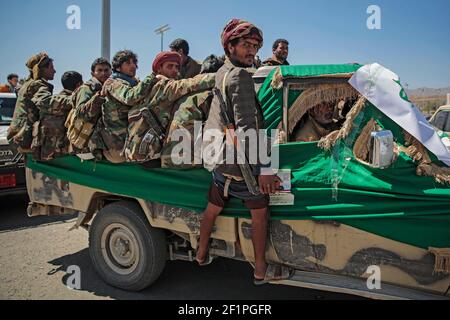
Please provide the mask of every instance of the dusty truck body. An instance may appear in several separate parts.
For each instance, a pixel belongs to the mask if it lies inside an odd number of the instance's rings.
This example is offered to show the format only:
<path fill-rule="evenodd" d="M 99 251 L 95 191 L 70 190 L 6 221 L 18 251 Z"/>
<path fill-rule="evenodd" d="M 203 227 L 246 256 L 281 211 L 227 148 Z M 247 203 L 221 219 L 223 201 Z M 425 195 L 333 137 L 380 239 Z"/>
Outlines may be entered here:
<path fill-rule="evenodd" d="M 349 83 L 363 66 L 355 65 L 331 65 L 327 66 L 297 66 L 276 68 L 270 72 L 258 92 L 268 128 L 279 128 L 277 147 L 280 155 L 280 169 L 289 170 L 291 177 L 291 189 L 284 193 L 286 204 L 274 195 L 268 236 L 266 257 L 269 262 L 286 265 L 296 269 L 294 277 L 277 284 L 290 285 L 346 293 L 381 299 L 403 299 L 448 298 L 450 283 L 448 250 L 450 246 L 449 187 L 435 176 L 419 176 L 416 154 L 408 146 L 411 140 L 402 127 L 379 110 Z M 159 276 L 168 260 L 194 261 L 202 210 L 206 205 L 206 196 L 211 176 L 205 169 L 180 170 L 147 169 L 135 164 L 116 165 L 105 162 L 83 161 L 73 155 L 44 163 L 27 160 L 26 174 L 28 191 L 31 201 L 28 210 L 30 216 L 79 213 L 79 217 L 74 227 L 82 227 L 88 230 L 90 255 L 95 269 L 108 284 L 127 290 L 141 290 L 151 285 Z M 253 262 L 253 248 L 251 240 L 251 218 L 239 201 L 232 200 L 213 229 L 210 255 Z M 337 98 L 344 102 L 338 114 L 342 127 L 319 142 L 301 143 L 291 141 L 292 132 L 309 104 Z M 368 285 L 368 278 L 379 274 L 382 287 Z M 430 154 L 431 162 L 444 165 Z M 416 151 L 422 145 L 415 140 Z"/>

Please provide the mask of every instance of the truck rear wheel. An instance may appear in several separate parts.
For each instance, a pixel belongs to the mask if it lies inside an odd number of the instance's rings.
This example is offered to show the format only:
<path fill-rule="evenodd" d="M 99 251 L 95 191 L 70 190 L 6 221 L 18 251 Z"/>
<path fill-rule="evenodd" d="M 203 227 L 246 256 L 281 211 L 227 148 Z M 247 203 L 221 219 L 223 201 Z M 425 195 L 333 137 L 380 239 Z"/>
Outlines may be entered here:
<path fill-rule="evenodd" d="M 89 250 L 92 262 L 97 272 L 106 283 L 118 288 L 131 291 L 140 291 L 151 285 L 161 274 L 165 266 L 167 258 L 167 248 L 164 231 L 150 226 L 141 208 L 136 204 L 129 202 L 118 202 L 106 206 L 98 212 L 89 230 Z"/>

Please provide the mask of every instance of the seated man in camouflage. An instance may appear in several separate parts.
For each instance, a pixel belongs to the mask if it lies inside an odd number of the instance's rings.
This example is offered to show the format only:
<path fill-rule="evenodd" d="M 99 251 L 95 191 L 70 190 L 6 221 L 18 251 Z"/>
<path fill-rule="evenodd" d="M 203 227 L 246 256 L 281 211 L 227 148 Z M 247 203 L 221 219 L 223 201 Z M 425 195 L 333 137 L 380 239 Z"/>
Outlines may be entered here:
<path fill-rule="evenodd" d="M 20 153 L 28 153 L 32 152 L 31 148 L 33 137 L 32 133 L 34 123 L 39 120 L 39 109 L 32 100 L 35 94 L 40 90 L 46 90 L 51 95 L 53 91 L 53 85 L 48 82 L 53 79 L 56 72 L 53 65 L 53 61 L 46 53 L 42 52 L 30 58 L 26 64 L 29 70 L 30 74 L 18 92 L 18 96 L 12 122 L 8 130 L 7 138 L 9 143 L 17 148 Z"/>
<path fill-rule="evenodd" d="M 173 113 L 174 103 L 179 99 L 189 94 L 210 89 L 215 85 L 214 74 L 203 74 L 187 79 L 176 80 L 181 62 L 181 58 L 179 54 L 175 52 L 161 52 L 156 57 L 152 65 L 153 72 L 158 75 L 159 80 L 145 97 L 143 103 L 132 108 L 129 113 L 128 138 L 125 149 L 125 154 L 128 161 L 135 162 L 145 162 L 160 158 L 161 150 Z"/>
<path fill-rule="evenodd" d="M 72 95 L 75 90 L 83 84 L 82 75 L 74 71 L 70 71 L 64 73 L 61 79 L 62 85 L 64 89 L 58 94 L 53 96 L 49 90 L 44 87 L 38 90 L 32 99 L 39 111 L 39 121 L 34 124 L 35 128 L 33 134 L 33 142 L 32 146 L 33 152 L 33 156 L 36 160 L 45 161 L 51 160 L 57 157 L 68 154 L 69 143 L 66 134 L 66 129 L 64 125 L 69 112 L 72 108 Z"/>
<path fill-rule="evenodd" d="M 334 111 L 334 104 L 325 102 L 318 105 L 310 109 L 305 116 L 307 118 L 301 120 L 299 126 L 294 132 L 291 140 L 299 142 L 310 142 L 319 140 L 333 131 L 337 129 L 333 119 Z"/>
<path fill-rule="evenodd" d="M 90 151 L 97 157 L 102 154 L 109 161 L 113 163 L 121 163 L 126 161 L 123 152 L 127 135 L 128 117 L 128 113 L 132 108 L 143 104 L 145 99 L 149 96 L 151 90 L 158 81 L 154 73 L 147 76 L 144 80 L 140 82 L 135 78 L 136 74 L 138 60 L 136 54 L 128 50 L 117 52 L 112 61 L 113 72 L 112 77 L 105 82 L 101 91 L 100 95 L 105 97 L 105 101 L 102 105 L 101 116 L 92 135 L 89 145 Z"/>
<path fill-rule="evenodd" d="M 191 94 L 183 97 L 175 103 L 173 109 L 174 115 L 170 125 L 166 140 L 163 146 L 161 157 L 161 168 L 171 168 L 186 169 L 196 167 L 202 167 L 202 162 L 200 148 L 195 149 L 194 145 L 198 146 L 201 141 L 202 124 L 208 117 L 211 103 L 213 95 L 211 90 L 207 90 L 200 92 Z M 215 73 L 221 68 L 224 63 L 224 59 L 211 54 L 203 62 L 201 68 L 201 74 L 208 73 Z M 194 126 L 197 122 L 197 127 Z"/>
<path fill-rule="evenodd" d="M 70 113 L 66 123 L 67 130 L 67 134 L 70 144 L 70 152 L 81 156 L 83 155 L 87 160 L 90 152 L 88 145 L 95 126 L 101 114 L 101 109 L 105 99 L 101 94 L 101 90 L 104 83 L 111 75 L 111 65 L 105 58 L 98 58 L 91 64 L 91 72 L 92 78 L 75 91 L 72 97 L 73 108 Z"/>

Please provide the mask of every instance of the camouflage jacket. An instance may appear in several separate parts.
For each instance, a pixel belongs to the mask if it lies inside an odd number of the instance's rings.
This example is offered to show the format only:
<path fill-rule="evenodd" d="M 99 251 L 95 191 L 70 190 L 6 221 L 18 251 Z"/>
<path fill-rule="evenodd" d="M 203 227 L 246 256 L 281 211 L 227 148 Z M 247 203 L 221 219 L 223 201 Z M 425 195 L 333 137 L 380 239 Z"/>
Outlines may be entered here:
<path fill-rule="evenodd" d="M 180 68 L 180 75 L 181 79 L 186 79 L 194 77 L 200 73 L 201 69 L 201 64 L 200 64 L 189 56 L 188 55 L 186 63 Z"/>
<path fill-rule="evenodd" d="M 213 95 L 211 90 L 207 90 L 185 96 L 176 102 L 173 107 L 174 115 L 169 128 L 166 140 L 161 153 L 161 167 L 166 168 L 178 168 L 182 169 L 202 166 L 201 154 L 195 154 L 194 144 L 200 139 L 201 130 L 203 122 L 207 119 Z M 180 155 L 179 153 L 171 154 L 174 149 L 180 142 L 177 138 L 182 134 L 188 134 L 187 139 L 190 145 L 190 151 Z M 199 132 L 195 132 L 195 122 L 199 123 Z M 184 162 L 178 164 L 174 162 L 174 157 L 180 158 L 178 162 Z"/>
<path fill-rule="evenodd" d="M 289 65 L 289 62 L 286 60 L 282 63 L 276 60 L 271 57 L 262 62 L 262 66 L 274 66 Z"/>
<path fill-rule="evenodd" d="M 215 74 L 201 74 L 189 79 L 175 80 L 160 76 L 162 78 L 159 82 L 155 84 L 150 93 L 140 106 L 134 107 L 130 110 L 130 118 L 143 107 L 149 107 L 157 117 L 164 129 L 167 129 L 173 113 L 173 106 L 176 101 L 186 95 L 196 92 L 212 89 L 215 83 Z"/>
<path fill-rule="evenodd" d="M 108 150 L 110 149 L 118 151 L 122 151 L 126 140 L 128 123 L 128 113 L 132 107 L 141 105 L 152 90 L 159 79 L 153 74 L 148 76 L 142 81 L 133 87 L 128 81 L 118 78 L 115 79 L 104 88 L 106 95 L 106 99 L 102 106 L 102 113 L 92 139 L 93 144 L 99 149 Z"/>
<path fill-rule="evenodd" d="M 39 110 L 39 121 L 35 122 L 33 130 L 33 140 L 32 144 L 33 156 L 35 160 L 46 161 L 54 159 L 56 157 L 64 155 L 68 153 L 68 148 L 69 144 L 66 135 L 66 130 L 64 125 L 68 114 L 72 107 L 72 91 L 64 90 L 60 93 L 56 95 L 52 95 L 46 88 L 42 87 L 38 91 L 31 99 Z"/>
<path fill-rule="evenodd" d="M 124 152 L 127 161 L 134 162 L 143 162 L 160 158 L 161 151 L 165 138 L 166 131 L 172 117 L 173 104 L 179 99 L 184 96 L 194 92 L 210 89 L 214 86 L 214 74 L 203 74 L 189 79 L 175 80 L 159 76 L 160 80 L 152 89 L 150 93 L 141 104 L 131 109 L 128 116 L 129 123 L 128 128 L 128 136 Z"/>
<path fill-rule="evenodd" d="M 73 108 L 70 112 L 66 122 L 67 134 L 71 147 L 71 151 L 75 153 L 88 153 L 89 151 L 88 146 L 91 136 L 101 114 L 101 110 L 102 106 L 105 101 L 105 98 L 100 96 L 100 91 L 102 88 L 102 83 L 95 78 L 92 78 L 77 89 L 72 96 L 72 104 Z"/>
<path fill-rule="evenodd" d="M 44 79 L 35 80 L 33 79 L 28 79 L 23 85 L 19 91 L 14 113 L 13 119 L 9 128 L 7 137 L 10 144 L 14 145 L 21 153 L 31 152 L 33 124 L 39 120 L 39 109 L 32 100 L 34 96 L 39 90 L 44 91 L 51 95 L 53 91 L 53 86 Z"/>

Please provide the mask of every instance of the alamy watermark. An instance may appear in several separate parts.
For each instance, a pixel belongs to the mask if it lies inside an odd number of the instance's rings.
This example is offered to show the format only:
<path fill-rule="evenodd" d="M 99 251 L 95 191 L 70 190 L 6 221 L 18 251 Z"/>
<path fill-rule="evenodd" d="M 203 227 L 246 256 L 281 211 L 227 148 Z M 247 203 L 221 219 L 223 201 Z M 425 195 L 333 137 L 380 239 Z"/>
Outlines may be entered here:
<path fill-rule="evenodd" d="M 81 8 L 77 5 L 71 5 L 67 7 L 66 12 L 69 16 L 67 17 L 66 24 L 67 29 L 72 30 L 80 30 L 81 28 Z"/>
<path fill-rule="evenodd" d="M 176 165 L 188 165 L 193 164 L 198 165 L 213 166 L 219 164 L 243 164 L 246 162 L 251 165 L 259 164 L 266 166 L 270 165 L 274 169 L 279 169 L 279 148 L 273 148 L 275 141 L 275 137 L 278 137 L 279 130 L 270 130 L 270 137 L 268 137 L 265 130 L 249 129 L 245 130 L 239 129 L 235 131 L 231 130 L 226 130 L 226 134 L 223 130 L 215 129 L 210 129 L 202 131 L 202 121 L 194 121 L 194 128 L 193 132 L 183 128 L 174 130 L 169 137 L 171 142 L 176 143 L 171 152 L 171 160 Z"/>
<path fill-rule="evenodd" d="M 381 290 L 381 269 L 379 266 L 373 265 L 368 267 L 365 273 L 370 275 L 369 276 L 366 283 L 368 289 L 371 290 Z"/>
<path fill-rule="evenodd" d="M 382 29 L 381 22 L 381 8 L 377 5 L 370 5 L 367 9 L 367 14 L 369 14 L 369 16 L 366 23 L 368 29 L 371 30 L 380 30 Z"/>
<path fill-rule="evenodd" d="M 67 268 L 67 274 L 69 274 L 69 276 L 67 279 L 66 283 L 66 287 L 72 290 L 80 290 L 81 288 L 81 270 L 79 266 L 75 265 L 72 265 Z"/>

